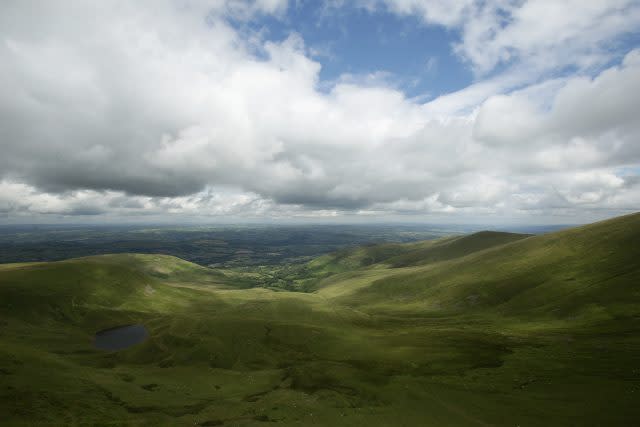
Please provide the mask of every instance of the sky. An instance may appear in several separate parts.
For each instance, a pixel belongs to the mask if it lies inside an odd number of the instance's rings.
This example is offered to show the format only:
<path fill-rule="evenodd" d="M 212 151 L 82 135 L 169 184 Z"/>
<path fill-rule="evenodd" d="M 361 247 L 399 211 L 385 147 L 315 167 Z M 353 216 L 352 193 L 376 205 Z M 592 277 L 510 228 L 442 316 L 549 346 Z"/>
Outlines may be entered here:
<path fill-rule="evenodd" d="M 0 223 L 113 222 L 324 221 L 349 222 L 389 221 L 467 223 L 583 223 L 640 210 L 640 0 L 264 0 L 54 1 L 7 0 L 0 2 Z"/>

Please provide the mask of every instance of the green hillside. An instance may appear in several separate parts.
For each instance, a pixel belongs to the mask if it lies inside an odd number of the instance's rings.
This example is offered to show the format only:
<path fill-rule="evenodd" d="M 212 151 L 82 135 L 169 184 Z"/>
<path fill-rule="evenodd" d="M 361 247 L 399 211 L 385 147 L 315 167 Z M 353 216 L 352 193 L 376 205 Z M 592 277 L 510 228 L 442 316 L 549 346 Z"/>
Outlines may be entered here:
<path fill-rule="evenodd" d="M 640 274 L 640 214 L 630 216 L 550 234 L 519 240 L 487 250 L 451 259 L 447 262 L 421 269 L 389 276 L 354 294 L 352 300 L 362 306 L 371 304 L 383 309 L 420 312 L 465 311 L 490 311 L 494 314 L 531 318 L 572 319 L 581 316 L 588 318 L 599 316 L 600 320 L 636 314 L 640 298 L 637 285 Z M 399 300 L 405 301 L 402 305 L 392 303 Z"/>
<path fill-rule="evenodd" d="M 486 232 L 416 243 L 366 246 L 324 256 L 295 271 L 313 292 L 291 292 L 249 287 L 260 282 L 253 274 L 205 268 L 173 257 L 158 255 L 105 255 L 57 262 L 0 265 L 0 411 L 4 425 L 145 425 L 246 425 L 501 426 L 634 425 L 640 417 L 640 213 L 542 236 Z M 94 332 L 124 324 L 144 324 L 150 339 L 125 350 L 108 352 L 93 348 Z"/>
<path fill-rule="evenodd" d="M 411 250 L 405 253 L 388 258 L 385 262 L 393 267 L 404 267 L 417 265 L 421 265 L 463 257 L 469 254 L 523 239 L 531 236 L 524 234 L 485 231 L 476 233 L 470 235 L 438 240 L 421 244 L 411 245 Z"/>
<path fill-rule="evenodd" d="M 416 265 L 420 265 L 457 258 L 478 251 L 525 238 L 531 236 L 524 234 L 485 231 L 463 236 L 446 237 L 441 239 L 414 243 L 398 244 L 384 244 L 370 245 L 352 249 L 347 249 L 320 257 L 309 263 L 311 271 L 343 272 L 375 264 L 383 263 L 393 267 L 404 267 Z"/>

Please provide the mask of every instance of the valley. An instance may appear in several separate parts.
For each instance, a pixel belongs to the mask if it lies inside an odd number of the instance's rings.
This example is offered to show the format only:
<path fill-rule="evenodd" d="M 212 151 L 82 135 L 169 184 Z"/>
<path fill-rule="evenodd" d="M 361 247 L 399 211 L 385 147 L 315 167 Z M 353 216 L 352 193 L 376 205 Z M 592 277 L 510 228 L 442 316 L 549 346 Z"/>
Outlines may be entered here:
<path fill-rule="evenodd" d="M 508 425 L 512 426 L 633 425 L 640 417 L 640 213 L 542 235 L 488 232 L 441 237 L 425 241 L 354 246 L 295 264 L 209 268 L 168 255 L 128 253 L 90 256 L 52 262 L 1 263 L 0 267 L 0 408 L 4 425 L 218 425 L 225 426 L 282 425 L 463 426 Z M 141 342 L 119 351 L 104 351 L 94 346 L 96 332 L 123 325 L 143 325 L 149 336 Z"/>

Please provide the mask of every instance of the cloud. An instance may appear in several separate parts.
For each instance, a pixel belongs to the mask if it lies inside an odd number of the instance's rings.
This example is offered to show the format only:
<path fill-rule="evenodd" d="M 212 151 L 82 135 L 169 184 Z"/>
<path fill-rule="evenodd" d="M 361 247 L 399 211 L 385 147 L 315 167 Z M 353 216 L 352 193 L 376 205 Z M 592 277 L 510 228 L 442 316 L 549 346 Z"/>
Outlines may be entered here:
<path fill-rule="evenodd" d="M 424 105 L 408 98 L 379 72 L 366 76 L 345 75 L 327 89 L 319 79 L 321 64 L 296 33 L 280 41 L 264 40 L 260 34 L 237 30 L 230 21 L 251 19 L 262 14 L 284 14 L 286 1 L 221 1 L 209 2 L 111 2 L 66 4 L 6 2 L 0 8 L 0 212 L 13 216 L 41 215 L 286 217 L 350 215 L 520 213 L 582 212 L 586 209 L 624 210 L 640 204 L 637 175 L 619 172 L 640 164 L 640 128 L 633 114 L 639 110 L 640 63 L 638 50 L 628 53 L 623 61 L 589 77 L 585 74 L 547 80 L 523 87 L 519 72 L 511 79 L 488 79 Z M 537 9 L 520 11 L 508 1 L 486 10 L 486 14 L 508 9 L 511 18 L 486 40 L 491 59 L 475 60 L 473 43 L 456 48 L 479 68 L 494 67 L 505 51 L 521 56 L 556 48 L 540 41 L 525 42 L 513 35 L 514 47 L 503 41 L 502 31 L 522 32 Z M 398 14 L 421 13 L 426 21 L 462 29 L 463 43 L 470 37 L 472 18 L 484 10 L 475 1 L 451 3 L 396 2 L 388 6 Z M 571 15 L 566 40 L 580 39 L 575 46 L 598 45 L 612 37 L 610 20 L 635 11 L 631 4 L 617 3 L 607 10 L 595 5 L 587 9 L 589 19 L 603 21 L 589 26 Z M 585 28 L 596 32 L 579 38 Z M 621 22 L 618 34 L 628 30 Z"/>
<path fill-rule="evenodd" d="M 485 74 L 502 64 L 526 63 L 528 68 L 533 68 L 538 72 L 572 66 L 582 69 L 605 65 L 611 58 L 612 39 L 626 33 L 635 33 L 640 19 L 640 4 L 635 0 L 592 1 L 576 0 L 564 1 L 528 0 L 524 1 L 502 0 L 491 1 L 473 0 L 446 1 L 442 0 L 362 0 L 361 4 L 370 10 L 383 7 L 395 14 L 419 16 L 426 24 L 438 25 L 460 30 L 461 36 L 454 48 L 459 55 L 472 64 L 477 73 Z"/>
<path fill-rule="evenodd" d="M 640 91 L 640 65 L 636 60 L 639 51 L 634 50 L 627 55 L 620 65 L 605 70 L 594 78 L 576 77 L 567 79 L 544 104 L 532 102 L 531 90 L 518 91 L 511 94 L 490 97 L 479 109 L 474 126 L 474 138 L 489 146 L 499 146 L 506 151 L 515 149 L 526 157 L 532 169 L 577 169 L 595 167 L 619 167 L 640 162 L 640 148 L 636 142 L 640 128 L 634 112 L 640 108 L 640 100 L 628 94 Z"/>

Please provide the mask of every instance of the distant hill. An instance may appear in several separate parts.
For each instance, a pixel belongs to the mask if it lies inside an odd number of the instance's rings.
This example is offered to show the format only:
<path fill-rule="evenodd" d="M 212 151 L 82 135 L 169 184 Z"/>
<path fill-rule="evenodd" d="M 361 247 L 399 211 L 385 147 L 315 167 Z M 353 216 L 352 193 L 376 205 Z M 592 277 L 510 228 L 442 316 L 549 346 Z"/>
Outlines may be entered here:
<path fill-rule="evenodd" d="M 501 232 L 484 231 L 469 235 L 449 237 L 413 243 L 397 244 L 380 244 L 363 246 L 356 248 L 349 248 L 320 257 L 309 263 L 312 270 L 323 270 L 337 272 L 349 270 L 374 264 L 383 263 L 393 267 L 403 267 L 415 265 L 419 265 L 456 258 L 481 250 L 525 238 L 532 235 Z"/>
<path fill-rule="evenodd" d="M 384 261 L 392 267 L 403 267 L 421 265 L 463 257 L 469 254 L 523 239 L 532 235 L 501 232 L 482 231 L 470 235 L 438 240 L 424 243 L 420 245 L 415 245 L 410 252 L 390 258 Z"/>
<path fill-rule="evenodd" d="M 352 298 L 355 303 L 377 304 L 380 308 L 400 298 L 405 302 L 401 307 L 389 307 L 404 310 L 469 310 L 490 309 L 505 315 L 526 316 L 548 316 L 552 318 L 566 318 L 578 316 L 598 316 L 609 318 L 635 312 L 640 302 L 640 295 L 636 291 L 640 270 L 640 214 L 628 216 L 549 234 L 525 238 L 521 235 L 502 235 L 479 233 L 440 244 L 433 242 L 419 254 L 413 252 L 391 259 L 393 265 L 422 265 L 438 256 L 447 262 L 429 268 L 388 276 L 358 291 Z M 484 247 L 489 249 L 477 251 L 472 249 Z M 504 243 L 490 246 L 495 241 Z"/>

